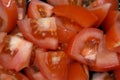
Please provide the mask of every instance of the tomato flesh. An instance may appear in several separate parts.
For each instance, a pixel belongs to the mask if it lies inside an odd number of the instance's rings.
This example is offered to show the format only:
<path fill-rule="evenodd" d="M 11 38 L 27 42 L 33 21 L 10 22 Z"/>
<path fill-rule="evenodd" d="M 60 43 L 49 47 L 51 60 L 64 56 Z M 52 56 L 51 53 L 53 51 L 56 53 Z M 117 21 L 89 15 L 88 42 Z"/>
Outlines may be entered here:
<path fill-rule="evenodd" d="M 88 59 L 88 62 L 91 61 L 89 62 L 93 61 L 92 62 L 96 59 L 96 55 L 98 51 L 98 49 L 96 49 L 100 46 L 97 44 L 100 44 L 103 36 L 103 32 L 97 29 L 91 28 L 87 28 L 82 30 L 81 30 L 70 43 L 67 49 L 67 53 L 72 57 L 77 60 L 83 63 L 87 63 L 87 61 L 84 59 Z"/>
<path fill-rule="evenodd" d="M 120 46 L 119 41 L 120 43 L 120 35 L 119 37 L 120 31 L 119 32 L 120 28 L 118 27 L 120 27 L 120 23 L 118 22 L 114 23 L 112 26 L 111 24 L 111 28 L 106 32 L 106 37 L 105 35 L 106 40 L 106 44 L 109 49 L 114 49 L 116 47 Z"/>
<path fill-rule="evenodd" d="M 2 57 L 0 57 L 1 61 L 1 64 L 7 69 L 12 69 L 18 71 L 19 71 L 25 67 L 29 65 L 30 58 L 32 49 L 32 43 L 31 43 L 20 38 L 16 36 L 14 36 L 6 38 L 5 43 L 5 45 L 0 56 Z M 7 59 L 6 60 L 4 59 L 6 56 Z M 26 51 L 26 53 L 23 52 Z"/>
<path fill-rule="evenodd" d="M 66 80 L 67 76 L 66 77 L 67 73 L 67 58 L 66 54 L 62 51 L 54 52 L 42 52 L 38 50 L 36 52 L 36 58 L 39 68 L 41 71 L 48 79 L 53 80 Z"/>
<path fill-rule="evenodd" d="M 100 27 L 101 23 L 105 21 L 104 20 L 106 17 L 110 9 L 111 5 L 112 4 L 106 3 L 108 4 L 104 4 L 100 6 L 90 9 L 98 18 L 98 20 L 94 26 L 95 27 Z"/>
<path fill-rule="evenodd" d="M 27 19 L 26 17 L 26 19 L 19 21 L 18 22 L 18 26 L 21 31 L 26 39 L 27 39 L 40 47 L 48 49 L 56 49 L 58 45 L 58 39 L 54 37 L 50 36 L 51 37 L 46 37 L 42 39 L 43 38 L 40 39 L 35 37 L 32 32 L 31 23 L 31 19 Z M 49 20 L 48 18 L 48 22 L 46 25 L 43 21 L 42 26 L 40 23 L 41 27 L 43 27 L 44 28 L 45 26 L 45 30 L 47 28 L 49 32 L 51 30 L 52 33 L 52 30 L 48 28 L 51 26 L 57 26 L 55 25 L 51 25 L 52 23 L 49 22 Z M 53 24 L 55 23 L 53 20 Z M 41 35 L 44 36 L 44 35 L 45 34 Z M 46 20 L 45 22 L 47 22 Z"/>
<path fill-rule="evenodd" d="M 53 12 L 58 16 L 66 17 L 67 18 L 77 23 L 78 24 L 82 27 L 92 27 L 94 25 L 98 18 L 91 12 L 85 8 L 80 6 L 68 5 L 58 5 L 60 6 L 56 6 L 53 8 Z"/>
<path fill-rule="evenodd" d="M 68 80 L 88 80 L 89 78 L 88 74 L 85 72 L 83 65 L 77 62 L 74 62 L 70 64 L 70 66 L 68 76 Z M 76 74 L 75 75 L 75 73 L 76 73 Z"/>
<path fill-rule="evenodd" d="M 119 4 L 118 0 L 96 0 L 92 2 L 89 6 L 90 7 L 94 7 L 102 5 L 106 3 L 110 3 L 111 4 L 111 8 L 109 9 L 114 10 L 118 10 L 118 2 Z"/>
<path fill-rule="evenodd" d="M 37 19 L 46 17 L 50 17 L 52 14 L 52 8 L 54 7 L 44 2 L 37 0 L 32 0 L 29 5 L 28 8 L 28 17 L 30 18 Z"/>
<path fill-rule="evenodd" d="M 110 29 L 113 24 L 116 24 L 116 22 L 119 22 L 120 14 L 120 12 L 116 10 L 112 11 L 109 11 L 109 12 L 104 21 L 102 24 L 102 29 L 106 32 Z"/>
<path fill-rule="evenodd" d="M 0 25 L 3 25 L 0 27 L 0 31 L 9 32 L 16 26 L 17 18 L 18 17 L 17 12 L 17 8 L 16 4 L 14 0 L 1 0 L 0 3 L 0 13 L 1 11 L 0 18 Z M 14 12 L 14 13 L 13 14 L 13 12 Z"/>

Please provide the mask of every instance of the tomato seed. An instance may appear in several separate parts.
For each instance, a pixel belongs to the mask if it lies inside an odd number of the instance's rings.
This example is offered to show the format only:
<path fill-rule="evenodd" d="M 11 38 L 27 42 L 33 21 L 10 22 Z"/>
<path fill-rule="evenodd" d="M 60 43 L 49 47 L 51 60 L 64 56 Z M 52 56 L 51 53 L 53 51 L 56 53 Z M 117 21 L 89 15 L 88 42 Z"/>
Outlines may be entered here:
<path fill-rule="evenodd" d="M 43 18 L 47 16 L 47 13 L 46 13 L 44 8 L 42 7 L 38 7 L 38 10 L 40 14 Z"/>

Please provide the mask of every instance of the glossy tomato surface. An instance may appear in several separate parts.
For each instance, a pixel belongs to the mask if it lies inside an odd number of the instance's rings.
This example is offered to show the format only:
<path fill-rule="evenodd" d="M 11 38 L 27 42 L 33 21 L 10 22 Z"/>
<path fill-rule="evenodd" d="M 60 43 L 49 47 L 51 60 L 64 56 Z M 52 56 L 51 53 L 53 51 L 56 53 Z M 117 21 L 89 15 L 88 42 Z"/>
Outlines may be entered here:
<path fill-rule="evenodd" d="M 98 18 L 94 15 L 96 14 L 94 14 L 87 9 L 83 7 L 79 6 L 71 5 L 57 5 L 59 6 L 55 6 L 53 9 L 53 12 L 55 15 L 67 18 L 75 22 L 81 26 L 84 27 L 88 28 L 86 27 L 92 27 L 93 25 L 97 20 Z"/>
<path fill-rule="evenodd" d="M 47 18 L 44 20 L 43 18 L 41 21 L 41 19 L 36 21 L 35 24 L 37 24 L 32 26 L 32 22 L 31 24 L 32 20 L 29 18 L 25 18 L 27 19 L 24 19 L 20 21 L 18 21 L 18 25 L 20 30 L 23 34 L 24 37 L 40 47 L 50 49 L 56 49 L 58 44 L 58 41 L 56 37 L 56 26 L 54 18 Z M 40 21 L 41 24 L 39 24 L 39 21 Z M 38 28 L 38 29 L 35 28 L 39 27 Z M 48 19 L 53 19 L 51 20 Z M 36 22 L 38 21 L 38 23 Z M 33 21 L 34 23 L 34 20 Z M 48 24 L 45 24 L 46 23 Z M 47 28 L 44 28 L 45 27 Z"/>
<path fill-rule="evenodd" d="M 119 80 L 120 72 L 120 34 L 120 13 L 118 9 L 118 0 L 0 0 L 0 80 Z"/>
<path fill-rule="evenodd" d="M 1 23 L 0 31 L 9 32 L 16 26 L 17 18 L 18 17 L 17 14 L 18 16 L 17 11 L 17 6 L 16 5 L 15 0 L 0 0 L 0 13 L 1 11 L 0 18 L 0 25 Z"/>
<path fill-rule="evenodd" d="M 53 51 L 45 52 L 38 49 L 37 51 L 36 49 L 36 59 L 38 66 L 42 73 L 46 76 L 48 80 L 66 80 L 67 79 L 67 75 L 68 71 L 67 73 L 68 69 L 67 71 L 68 65 L 67 55 L 62 51 L 54 51 L 56 52 Z"/>

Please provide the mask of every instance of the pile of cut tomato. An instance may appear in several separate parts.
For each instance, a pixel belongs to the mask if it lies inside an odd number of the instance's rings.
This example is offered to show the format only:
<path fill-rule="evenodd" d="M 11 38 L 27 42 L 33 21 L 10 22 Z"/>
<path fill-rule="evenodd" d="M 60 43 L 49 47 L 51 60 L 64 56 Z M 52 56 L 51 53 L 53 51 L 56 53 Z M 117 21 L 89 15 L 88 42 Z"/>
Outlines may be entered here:
<path fill-rule="evenodd" d="M 0 0 L 0 80 L 120 80 L 120 21 L 119 0 L 26 0 Z"/>

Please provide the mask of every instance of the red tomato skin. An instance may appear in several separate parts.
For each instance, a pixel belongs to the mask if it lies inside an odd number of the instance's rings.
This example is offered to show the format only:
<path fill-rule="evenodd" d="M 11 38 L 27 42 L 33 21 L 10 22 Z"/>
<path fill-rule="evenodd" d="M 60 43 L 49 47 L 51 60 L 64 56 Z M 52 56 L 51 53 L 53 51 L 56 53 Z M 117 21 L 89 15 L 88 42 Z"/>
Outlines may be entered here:
<path fill-rule="evenodd" d="M 103 31 L 100 30 L 95 28 L 91 28 L 87 29 L 84 29 L 79 32 L 78 35 L 76 35 L 73 41 L 71 41 L 70 45 L 69 43 L 67 50 L 66 48 L 66 53 L 72 58 L 80 62 L 81 63 L 83 63 L 89 65 L 90 69 L 90 70 L 97 71 L 106 71 L 113 70 L 117 68 L 119 64 L 118 58 L 116 53 L 108 50 L 106 47 L 104 39 Z M 97 49 L 97 53 L 95 57 L 96 57 L 95 62 L 86 61 L 88 60 L 83 56 L 82 56 L 81 52 L 85 45 L 85 41 L 90 37 L 93 37 L 97 39 L 99 39 L 99 42 L 100 40 L 98 47 L 99 45 L 98 51 Z"/>
<path fill-rule="evenodd" d="M 83 65 L 77 62 L 74 62 L 70 64 L 70 66 L 68 76 L 68 80 L 89 80 L 89 76 L 88 75 L 85 71 Z"/>
<path fill-rule="evenodd" d="M 75 22 L 81 26 L 82 27 L 92 27 L 98 19 L 94 14 L 85 8 L 83 7 L 71 5 L 58 5 L 60 6 L 55 6 L 53 9 L 53 13 L 54 13 L 58 16 L 66 17 L 67 18 Z"/>
<path fill-rule="evenodd" d="M 50 37 L 43 39 L 38 39 L 33 36 L 31 31 L 32 31 L 30 27 L 30 19 L 26 19 L 28 18 L 25 19 L 20 21 L 18 21 L 18 26 L 24 37 L 28 40 L 32 42 L 36 45 L 37 45 L 41 48 L 50 49 L 56 49 L 58 45 L 58 39 L 54 38 L 48 38 Z M 27 27 L 26 28 L 26 26 L 27 26 Z M 26 32 L 27 32 L 27 33 L 26 34 Z"/>
<path fill-rule="evenodd" d="M 52 10 L 53 6 L 41 1 L 37 0 L 31 0 L 31 1 L 28 7 L 28 13 L 27 13 L 29 18 L 36 19 L 37 19 L 44 17 L 50 17 L 52 14 Z M 39 7 L 43 9 L 43 12 L 40 13 L 39 10 L 38 6 Z"/>
<path fill-rule="evenodd" d="M 17 7 L 15 1 L 16 0 L 2 0 L 0 1 L 1 7 L 2 5 L 5 12 L 4 16 L 6 16 L 5 22 L 3 22 L 3 25 L 0 29 L 0 31 L 10 32 L 16 25 L 18 15 L 17 12 Z M 3 16 L 2 14 L 1 17 Z"/>
<path fill-rule="evenodd" d="M 114 23 L 113 25 L 111 25 L 110 29 L 106 32 L 105 36 L 106 42 L 107 47 L 110 49 L 114 49 L 116 47 L 120 46 L 119 44 L 120 38 L 120 34 L 119 36 L 120 32 L 120 23 L 118 22 Z"/>
<path fill-rule="evenodd" d="M 31 56 L 32 46 L 33 44 L 27 41 L 22 39 L 15 36 L 11 36 L 9 40 L 11 40 L 7 43 L 9 44 L 9 48 L 6 44 L 6 42 L 1 54 L 0 55 L 0 62 L 4 68 L 10 70 L 8 69 L 12 70 L 10 69 L 17 71 L 17 72 L 21 70 L 29 65 L 30 58 Z M 6 49 L 7 46 L 9 49 L 9 51 L 7 50 Z M 7 39 L 3 40 L 6 41 L 6 40 Z M 14 45 L 15 48 L 13 48 Z M 12 41 L 15 40 L 14 42 Z M 17 50 L 16 52 L 14 51 Z M 14 43 L 15 41 L 15 45 Z M 13 55 L 12 53 L 13 51 Z"/>
<path fill-rule="evenodd" d="M 65 55 L 64 52 L 59 51 L 57 52 L 41 52 L 41 50 L 36 50 L 36 56 L 35 54 L 36 58 L 36 62 L 38 65 L 40 70 L 43 74 L 43 76 L 44 74 L 46 78 L 50 80 L 67 80 L 66 77 L 67 79 L 68 65 L 66 53 Z M 58 58 L 59 58 L 58 63 L 57 60 Z M 57 64 L 56 63 L 57 61 Z"/>
<path fill-rule="evenodd" d="M 93 71 L 103 72 L 106 71 L 114 70 L 118 68 L 119 66 L 119 60 L 116 52 L 108 49 L 105 43 L 106 43 L 105 38 L 102 38 L 105 40 L 103 40 L 101 45 L 102 45 L 100 50 L 97 56 L 95 65 L 93 65 L 89 66 L 89 69 Z"/>
<path fill-rule="evenodd" d="M 68 43 L 71 39 L 71 38 L 77 34 L 82 28 L 82 27 L 72 22 L 69 22 L 71 21 L 65 18 L 56 16 L 57 29 L 58 39 L 60 43 Z"/>
<path fill-rule="evenodd" d="M 88 68 L 92 71 L 95 71 L 102 72 L 114 70 L 118 68 L 119 66 L 119 59 L 117 53 L 108 49 L 105 44 L 105 40 L 101 43 L 105 45 L 104 46 L 103 45 L 100 51 L 97 56 L 95 65 L 88 66 L 90 67 Z M 104 57 L 103 58 L 103 56 L 104 56 Z M 107 59 L 107 60 L 106 61 L 106 59 Z"/>
<path fill-rule="evenodd" d="M 110 9 L 113 10 L 118 10 L 119 5 L 118 7 L 118 5 L 119 1 L 117 0 L 96 0 L 92 3 L 91 3 L 89 7 L 94 7 L 99 6 L 106 3 L 111 3 L 112 5 Z"/>
<path fill-rule="evenodd" d="M 82 5 L 82 0 L 54 0 L 56 1 L 52 0 L 47 0 L 48 3 L 54 6 L 59 5 L 80 5 L 78 6 Z"/>
<path fill-rule="evenodd" d="M 66 49 L 66 53 L 71 57 L 76 60 L 77 60 L 82 63 L 87 64 L 88 64 L 84 57 L 80 54 L 83 47 L 84 47 L 85 41 L 88 39 L 86 38 L 92 37 L 102 40 L 103 36 L 103 32 L 102 31 L 95 28 L 88 28 L 81 30 L 75 37 L 74 39 L 73 37 L 73 41 L 72 39 L 68 45 L 68 48 Z"/>
<path fill-rule="evenodd" d="M 112 25 L 119 21 L 120 12 L 117 10 L 112 10 L 114 11 L 109 11 L 109 12 L 104 21 L 102 24 L 102 28 L 105 32 L 105 33 L 109 30 Z"/>
<path fill-rule="evenodd" d="M 101 23 L 105 21 L 104 20 L 106 17 L 108 13 L 111 6 L 111 4 L 107 3 L 102 5 L 101 5 L 97 7 L 90 9 L 90 11 L 92 11 L 98 18 L 98 20 L 94 26 L 95 27 L 100 27 Z"/>

